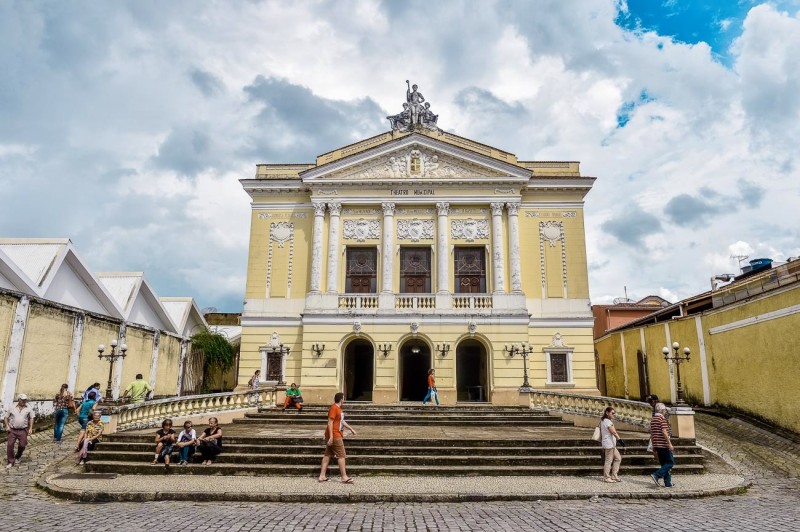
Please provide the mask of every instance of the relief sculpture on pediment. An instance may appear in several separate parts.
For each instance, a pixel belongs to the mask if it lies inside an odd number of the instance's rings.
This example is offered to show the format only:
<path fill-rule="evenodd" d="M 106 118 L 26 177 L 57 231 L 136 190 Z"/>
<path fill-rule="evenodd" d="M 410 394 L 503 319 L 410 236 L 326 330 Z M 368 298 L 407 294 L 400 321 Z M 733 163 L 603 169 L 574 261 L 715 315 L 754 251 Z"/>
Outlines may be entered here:
<path fill-rule="evenodd" d="M 461 163 L 451 158 L 445 158 L 432 151 L 413 148 L 405 152 L 396 152 L 377 161 L 371 161 L 369 165 L 365 165 L 345 174 L 341 174 L 341 177 L 360 179 L 388 179 L 427 178 L 431 179 L 454 178 L 494 177 L 502 175 L 474 165 Z"/>

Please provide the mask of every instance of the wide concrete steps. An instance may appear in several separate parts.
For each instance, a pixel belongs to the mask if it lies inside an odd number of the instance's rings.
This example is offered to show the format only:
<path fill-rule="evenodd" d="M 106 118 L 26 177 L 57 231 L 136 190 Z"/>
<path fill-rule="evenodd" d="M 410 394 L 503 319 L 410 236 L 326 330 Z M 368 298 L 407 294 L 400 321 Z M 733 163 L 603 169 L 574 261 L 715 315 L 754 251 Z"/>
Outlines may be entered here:
<path fill-rule="evenodd" d="M 423 465 L 389 465 L 378 468 L 372 465 L 362 465 L 355 462 L 354 457 L 348 457 L 347 470 L 350 475 L 363 476 L 558 476 L 595 476 L 602 475 L 602 461 L 598 456 L 592 464 L 566 465 L 562 466 L 540 465 L 482 465 L 472 464 L 433 468 Z M 168 470 L 170 474 L 183 474 L 249 476 L 271 475 L 276 476 L 315 476 L 319 474 L 319 463 L 309 464 L 255 464 L 244 467 L 240 464 L 228 463 L 218 461 L 210 465 L 171 466 Z M 144 465 L 140 462 L 110 461 L 91 460 L 85 467 L 88 472 L 127 474 L 131 475 L 150 474 L 164 475 L 166 468 L 162 465 L 156 466 Z M 657 466 L 651 461 L 646 465 L 633 465 L 624 459 L 620 470 L 622 475 L 643 475 L 651 473 Z M 686 474 L 702 473 L 704 467 L 700 464 L 690 464 L 678 463 L 672 472 Z M 332 477 L 338 475 L 338 467 L 333 460 L 327 473 Z"/>

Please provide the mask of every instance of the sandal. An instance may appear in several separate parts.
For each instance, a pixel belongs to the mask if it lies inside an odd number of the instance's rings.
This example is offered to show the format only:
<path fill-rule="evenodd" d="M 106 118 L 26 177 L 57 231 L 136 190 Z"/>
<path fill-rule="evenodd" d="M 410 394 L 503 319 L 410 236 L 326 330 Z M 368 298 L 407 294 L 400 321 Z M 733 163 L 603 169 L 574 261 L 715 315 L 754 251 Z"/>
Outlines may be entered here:
<path fill-rule="evenodd" d="M 330 480 L 327 478 L 323 478 L 325 479 L 318 479 L 319 484 L 320 483 L 327 482 Z"/>
<path fill-rule="evenodd" d="M 354 482 L 352 478 L 347 478 L 349 479 L 342 480 L 341 483 L 346 484 L 353 484 Z"/>

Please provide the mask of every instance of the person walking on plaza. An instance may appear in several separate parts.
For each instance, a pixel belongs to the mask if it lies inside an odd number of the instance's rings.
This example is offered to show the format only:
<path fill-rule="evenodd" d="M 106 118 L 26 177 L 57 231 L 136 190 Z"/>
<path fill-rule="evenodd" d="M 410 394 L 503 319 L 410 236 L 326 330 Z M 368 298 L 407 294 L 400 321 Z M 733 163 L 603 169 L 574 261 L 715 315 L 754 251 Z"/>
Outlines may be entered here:
<path fill-rule="evenodd" d="M 79 452 L 76 465 L 84 465 L 88 458 L 88 452 L 94 449 L 100 442 L 102 434 L 104 429 L 104 425 L 101 420 L 101 412 L 96 410 L 92 412 L 92 421 L 86 426 L 86 430 L 82 432 L 83 438 L 79 442 Z"/>
<path fill-rule="evenodd" d="M 669 488 L 673 487 L 671 476 L 671 470 L 674 466 L 674 449 L 671 439 L 669 425 L 664 415 L 667 407 L 662 403 L 655 404 L 655 412 L 652 417 L 650 425 L 650 431 L 652 444 L 654 451 L 658 457 L 660 468 L 655 472 L 650 475 L 657 486 L 660 486 L 659 480 L 663 479 L 664 483 L 664 487 Z"/>
<path fill-rule="evenodd" d="M 621 457 L 617 447 L 617 442 L 620 438 L 614 426 L 613 421 L 615 417 L 615 410 L 611 407 L 606 407 L 600 423 L 601 442 L 604 453 L 604 482 L 611 483 L 621 482 L 618 476 L 618 472 L 621 464 Z"/>
<path fill-rule="evenodd" d="M 431 368 L 428 372 L 427 380 L 428 390 L 426 395 L 422 402 L 424 406 L 429 399 L 433 398 L 435 400 L 437 407 L 439 404 L 438 393 L 436 389 L 435 380 L 435 370 Z"/>
<path fill-rule="evenodd" d="M 347 476 L 346 469 L 346 454 L 343 442 L 343 430 L 342 405 L 344 401 L 344 393 L 339 392 L 334 395 L 334 402 L 329 409 L 327 425 L 324 436 L 326 444 L 325 450 L 322 461 L 319 482 L 325 482 L 329 480 L 327 476 L 327 470 L 331 458 L 336 458 L 338 465 L 342 483 L 349 484 L 353 484 L 353 479 Z"/>
<path fill-rule="evenodd" d="M 252 391 L 248 396 L 248 405 L 250 405 L 251 401 L 257 405 L 259 401 L 258 391 L 260 384 L 260 376 L 261 372 L 260 370 L 256 370 L 253 376 L 249 379 L 248 384 L 248 388 Z"/>
<path fill-rule="evenodd" d="M 155 439 L 156 446 L 152 465 L 157 465 L 159 460 L 163 458 L 165 468 L 169 468 L 171 455 L 176 442 L 176 435 L 175 431 L 172 427 L 172 419 L 165 419 L 162 423 L 162 428 L 156 432 Z"/>
<path fill-rule="evenodd" d="M 130 383 L 120 399 L 125 399 L 130 393 L 130 404 L 136 404 L 143 403 L 148 396 L 153 390 L 149 383 L 143 380 L 142 374 L 136 374 L 136 380 Z"/>
<path fill-rule="evenodd" d="M 100 382 L 95 382 L 86 389 L 82 397 L 82 401 L 86 401 L 89 400 L 89 394 L 93 391 L 95 394 L 95 401 L 100 402 L 102 399 L 102 395 L 100 391 Z"/>
<path fill-rule="evenodd" d="M 20 460 L 27 445 L 27 437 L 32 434 L 35 416 L 32 409 L 27 404 L 27 396 L 19 393 L 17 405 L 10 408 L 3 418 L 5 429 L 7 432 L 7 468 L 11 468 L 16 462 Z M 16 442 L 18 450 L 13 450 Z"/>
<path fill-rule="evenodd" d="M 223 441 L 222 434 L 222 430 L 218 425 L 218 421 L 216 417 L 211 417 L 209 420 L 209 427 L 204 430 L 203 435 L 198 438 L 198 447 L 203 460 L 202 465 L 211 465 L 213 461 L 222 451 L 222 445 Z"/>
<path fill-rule="evenodd" d="M 54 409 L 54 442 L 60 444 L 62 439 L 64 428 L 69 414 L 69 410 L 75 408 L 73 396 L 68 389 L 68 384 L 62 384 L 59 392 L 55 395 L 53 403 Z"/>
<path fill-rule="evenodd" d="M 303 402 L 302 394 L 296 383 L 292 383 L 289 389 L 286 390 L 286 396 L 282 411 L 285 411 L 288 407 L 293 406 L 296 408 L 298 413 L 303 409 L 302 401 Z"/>

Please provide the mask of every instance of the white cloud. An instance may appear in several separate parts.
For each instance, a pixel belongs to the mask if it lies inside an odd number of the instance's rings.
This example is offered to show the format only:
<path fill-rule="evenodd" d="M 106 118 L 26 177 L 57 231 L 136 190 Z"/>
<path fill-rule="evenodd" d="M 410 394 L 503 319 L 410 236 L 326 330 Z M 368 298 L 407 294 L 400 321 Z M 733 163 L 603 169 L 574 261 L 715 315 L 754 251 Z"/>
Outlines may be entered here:
<path fill-rule="evenodd" d="M 800 206 L 800 167 L 796 147 L 800 141 L 800 19 L 765 4 L 751 8 L 732 53 L 733 68 L 718 64 L 706 44 L 687 45 L 653 32 L 628 33 L 613 23 L 619 11 L 628 11 L 625 0 L 546 0 L 532 10 L 527 2 L 294 2 L 78 4 L 0 3 L 0 116 L 0 184 L 4 192 L 0 234 L 12 236 L 71 236 L 94 269 L 144 269 L 161 293 L 198 295 L 202 304 L 232 310 L 241 308 L 249 226 L 248 199 L 237 180 L 251 175 L 257 162 L 304 162 L 328 150 L 388 128 L 383 115 L 400 111 L 407 79 L 417 82 L 446 129 L 516 153 L 522 159 L 581 160 L 583 173 L 599 177 L 585 207 L 592 299 L 603 302 L 619 295 L 621 283 L 633 294 L 669 294 L 671 301 L 706 289 L 710 275 L 732 267 L 730 243 L 748 243 L 753 254 L 777 257 L 800 254 L 797 224 L 786 224 Z M 637 228 L 630 212 L 646 214 Z M 722 31 L 731 31 L 730 22 L 721 21 Z M 709 211 L 698 217 L 692 206 Z"/>

